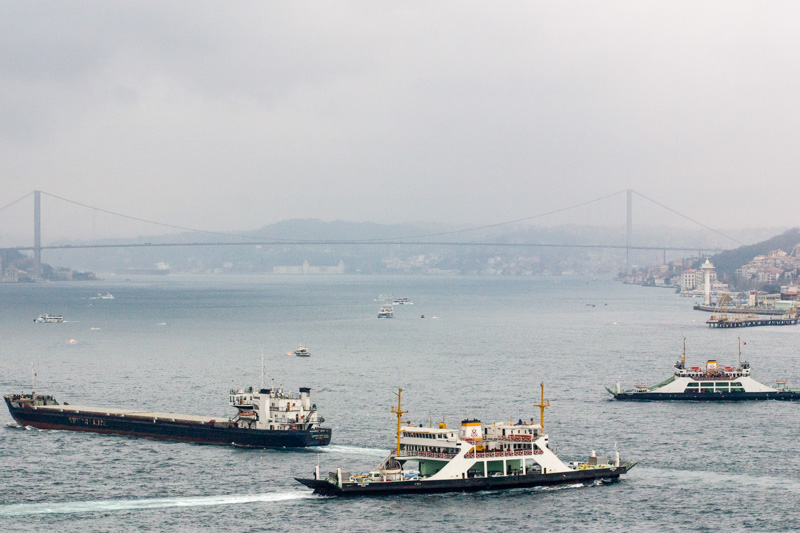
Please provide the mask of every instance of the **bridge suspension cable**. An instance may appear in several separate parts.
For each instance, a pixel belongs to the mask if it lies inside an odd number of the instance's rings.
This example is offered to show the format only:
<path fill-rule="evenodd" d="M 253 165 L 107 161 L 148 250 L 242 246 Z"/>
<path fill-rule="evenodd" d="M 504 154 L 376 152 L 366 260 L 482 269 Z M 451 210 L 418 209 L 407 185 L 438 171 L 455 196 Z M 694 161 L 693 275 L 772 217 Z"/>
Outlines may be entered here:
<path fill-rule="evenodd" d="M 12 206 L 30 196 L 34 193 L 32 191 L 6 205 L 2 207 L 0 207 L 0 212 Z"/>
<path fill-rule="evenodd" d="M 616 196 L 627 191 L 622 190 L 612 194 L 570 206 L 547 212 L 531 216 L 513 220 L 474 227 L 456 230 L 419 235 L 387 239 L 369 239 L 364 241 L 375 241 L 398 240 L 413 239 L 456 234 L 492 228 L 531 220 L 559 213 L 587 205 Z"/>
<path fill-rule="evenodd" d="M 734 238 L 727 235 L 696 220 L 673 209 L 642 194 L 634 190 L 632 191 L 642 198 L 651 202 L 667 210 L 692 222 L 704 228 L 730 240 L 736 243 L 736 244 L 743 245 L 743 243 Z"/>
<path fill-rule="evenodd" d="M 149 220 L 104 209 L 92 206 L 79 202 L 65 198 L 43 191 L 41 191 L 41 194 L 76 205 L 100 212 L 127 219 L 180 230 L 194 232 L 248 239 L 257 239 L 254 237 L 232 233 L 221 232 L 192 228 L 170 224 Z"/>

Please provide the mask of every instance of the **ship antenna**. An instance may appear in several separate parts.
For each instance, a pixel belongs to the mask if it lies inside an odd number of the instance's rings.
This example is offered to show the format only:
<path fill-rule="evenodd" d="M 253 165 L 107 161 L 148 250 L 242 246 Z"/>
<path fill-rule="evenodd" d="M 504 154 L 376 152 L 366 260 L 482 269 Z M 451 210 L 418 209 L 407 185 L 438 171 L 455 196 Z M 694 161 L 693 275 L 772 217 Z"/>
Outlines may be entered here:
<path fill-rule="evenodd" d="M 264 352 L 262 347 L 261 354 L 261 386 L 260 390 L 264 390 Z"/>
<path fill-rule="evenodd" d="M 402 415 L 408 412 L 401 409 L 401 396 L 402 390 L 400 387 L 397 394 L 398 398 L 398 402 L 397 409 L 392 409 L 391 413 L 392 412 L 397 415 L 397 443 L 396 456 L 399 456 L 400 450 L 400 441 L 401 419 Z"/>
<path fill-rule="evenodd" d="M 738 365 L 740 369 L 741 367 L 741 339 L 739 335 L 738 340 L 739 345 L 738 348 Z"/>
<path fill-rule="evenodd" d="M 540 404 L 534 406 L 541 408 L 540 409 L 540 426 L 544 429 L 543 425 L 544 413 L 544 409 L 550 406 L 549 400 L 544 400 L 544 386 L 542 381 L 541 386 L 541 397 Z"/>

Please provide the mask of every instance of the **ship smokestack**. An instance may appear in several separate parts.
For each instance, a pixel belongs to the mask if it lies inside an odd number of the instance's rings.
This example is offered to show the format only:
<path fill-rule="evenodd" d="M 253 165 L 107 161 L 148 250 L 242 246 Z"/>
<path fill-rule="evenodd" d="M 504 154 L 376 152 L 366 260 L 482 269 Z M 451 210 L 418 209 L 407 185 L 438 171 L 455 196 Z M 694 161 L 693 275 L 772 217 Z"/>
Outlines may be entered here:
<path fill-rule="evenodd" d="M 311 388 L 306 387 L 302 387 L 298 390 L 300 390 L 300 395 L 301 405 L 304 410 L 308 412 L 311 408 L 310 395 Z"/>

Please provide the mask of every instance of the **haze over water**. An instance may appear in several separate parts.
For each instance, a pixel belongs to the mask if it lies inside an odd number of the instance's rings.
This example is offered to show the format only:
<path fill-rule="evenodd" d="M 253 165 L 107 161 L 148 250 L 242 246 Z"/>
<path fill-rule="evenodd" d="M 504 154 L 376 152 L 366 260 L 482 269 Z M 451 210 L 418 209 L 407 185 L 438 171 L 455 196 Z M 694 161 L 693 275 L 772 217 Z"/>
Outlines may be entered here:
<path fill-rule="evenodd" d="M 493 529 L 644 531 L 724 530 L 791 531 L 800 518 L 795 502 L 800 491 L 800 460 L 796 451 L 798 404 L 781 402 L 632 404 L 610 401 L 603 385 L 659 382 L 669 376 L 686 336 L 688 364 L 702 364 L 708 357 L 735 364 L 739 334 L 756 380 L 767 383 L 783 378 L 798 387 L 800 372 L 795 364 L 797 327 L 769 327 L 731 331 L 706 328 L 706 314 L 691 311 L 691 301 L 667 291 L 586 278 L 174 276 L 162 279 L 114 280 L 93 283 L 0 285 L 0 388 L 3 394 L 30 390 L 30 364 L 38 369 L 37 391 L 76 404 L 229 416 L 228 388 L 259 384 L 263 350 L 268 382 L 292 390 L 305 385 L 333 432 L 333 445 L 321 450 L 265 450 L 18 428 L 4 408 L 0 420 L 0 531 L 200 530 L 327 530 L 382 531 Z M 597 485 L 497 492 L 340 500 L 315 496 L 292 479 L 310 474 L 318 460 L 322 470 L 369 470 L 385 456 L 393 441 L 395 391 L 402 386 L 404 405 L 414 423 L 438 423 L 443 417 L 451 427 L 472 416 L 485 422 L 538 417 L 538 386 L 543 381 L 552 406 L 545 414 L 545 428 L 563 460 L 584 459 L 592 449 L 609 456 L 617 445 L 623 459 L 640 462 L 622 481 Z M 411 298 L 414 306 L 395 306 L 394 320 L 377 320 L 379 293 Z M 33 324 L 32 319 L 43 313 L 64 314 L 64 324 Z M 308 359 L 286 355 L 302 341 L 314 354 Z M 99 292 L 109 291 L 115 300 L 90 300 Z"/>

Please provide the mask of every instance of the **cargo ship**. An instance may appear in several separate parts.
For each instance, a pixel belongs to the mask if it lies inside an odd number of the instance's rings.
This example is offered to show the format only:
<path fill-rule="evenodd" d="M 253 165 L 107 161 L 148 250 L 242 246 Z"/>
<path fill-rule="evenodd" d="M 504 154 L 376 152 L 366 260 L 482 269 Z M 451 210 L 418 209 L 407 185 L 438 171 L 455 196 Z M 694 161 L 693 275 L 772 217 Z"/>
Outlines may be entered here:
<path fill-rule="evenodd" d="M 686 363 L 684 338 L 684 351 L 680 359 L 675 363 L 673 376 L 656 385 L 636 384 L 633 389 L 623 390 L 618 382 L 615 387 L 605 387 L 615 400 L 642 401 L 663 401 L 678 400 L 701 401 L 787 400 L 800 400 L 800 389 L 789 389 L 785 380 L 777 380 L 774 388 L 752 379 L 750 365 L 747 361 L 741 362 L 741 340 L 740 342 L 738 363 L 736 367 L 720 365 L 716 359 L 707 360 L 704 368 L 696 366 L 688 367 Z"/>
<path fill-rule="evenodd" d="M 310 398 L 310 388 L 299 388 L 299 394 L 285 393 L 282 388 L 256 390 L 252 387 L 230 390 L 230 405 L 237 409 L 237 414 L 231 418 L 155 412 L 105 407 L 78 406 L 57 402 L 53 396 L 36 394 L 34 385 L 32 394 L 11 394 L 3 396 L 10 412 L 17 424 L 43 429 L 78 431 L 205 443 L 258 447 L 304 447 L 329 445 L 331 438 L 331 429 L 319 426 L 324 422 Z"/>
<path fill-rule="evenodd" d="M 457 492 L 509 489 L 587 482 L 600 479 L 613 480 L 628 472 L 636 463 L 632 461 L 622 464 L 617 451 L 611 460 L 591 452 L 588 461 L 565 464 L 550 447 L 548 435 L 543 431 L 543 412 L 550 403 L 545 401 L 542 385 L 541 416 L 539 424 L 533 421 L 503 422 L 484 424 L 474 419 L 463 420 L 459 429 L 449 428 L 443 422 L 435 428 L 401 424 L 401 416 L 408 412 L 402 410 L 400 400 L 402 389 L 398 390 L 398 405 L 392 412 L 397 414 L 397 447 L 372 471 L 361 474 L 349 474 L 340 468 L 321 477 L 319 466 L 315 468 L 313 478 L 295 478 L 318 494 L 341 496 L 349 496 Z"/>

